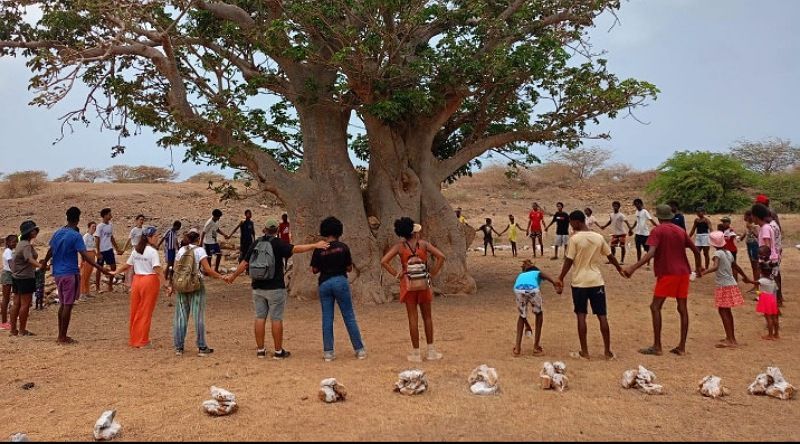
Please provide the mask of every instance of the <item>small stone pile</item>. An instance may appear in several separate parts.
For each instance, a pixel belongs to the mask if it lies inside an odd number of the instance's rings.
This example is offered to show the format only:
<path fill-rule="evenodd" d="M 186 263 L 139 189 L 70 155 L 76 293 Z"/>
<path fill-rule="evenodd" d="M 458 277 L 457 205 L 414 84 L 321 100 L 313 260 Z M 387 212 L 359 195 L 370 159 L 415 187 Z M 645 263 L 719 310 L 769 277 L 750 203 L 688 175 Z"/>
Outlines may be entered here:
<path fill-rule="evenodd" d="M 714 398 L 728 396 L 730 393 L 729 389 L 723 386 L 721 378 L 713 375 L 708 375 L 701 380 L 698 385 L 699 391 L 703 396 Z"/>
<path fill-rule="evenodd" d="M 326 403 L 333 403 L 345 400 L 347 393 L 346 388 L 342 385 L 334 378 L 330 378 L 320 381 L 319 399 Z"/>
<path fill-rule="evenodd" d="M 468 379 L 470 390 L 473 394 L 485 396 L 488 395 L 494 395 L 499 392 L 498 379 L 498 375 L 496 369 L 483 364 L 473 370 Z"/>
<path fill-rule="evenodd" d="M 213 399 L 204 401 L 202 405 L 203 410 L 208 414 L 212 416 L 226 416 L 231 414 L 238 410 L 238 405 L 234 394 L 224 389 L 212 386 L 210 392 Z"/>
<path fill-rule="evenodd" d="M 103 412 L 94 425 L 93 433 L 95 441 L 109 441 L 119 436 L 120 436 L 122 427 L 119 423 L 115 421 L 116 410 L 110 410 Z"/>
<path fill-rule="evenodd" d="M 398 380 L 395 384 L 394 391 L 409 396 L 421 394 L 428 390 L 428 382 L 427 377 L 424 371 L 419 369 L 409 369 L 398 374 Z"/>
<path fill-rule="evenodd" d="M 10 442 L 29 442 L 28 436 L 26 434 L 22 433 L 14 433 L 9 437 Z"/>
<path fill-rule="evenodd" d="M 640 365 L 637 369 L 628 370 L 623 373 L 621 383 L 622 387 L 627 389 L 636 388 L 649 395 L 660 395 L 664 393 L 663 386 L 659 384 L 655 384 L 656 375 L 652 372 Z"/>
<path fill-rule="evenodd" d="M 540 372 L 540 380 L 542 389 L 547 390 L 555 390 L 561 392 L 568 388 L 568 378 L 566 375 L 566 364 L 560 361 L 552 363 L 550 362 L 545 362 L 541 371 Z"/>
<path fill-rule="evenodd" d="M 786 381 L 779 368 L 775 367 L 768 367 L 765 372 L 758 375 L 755 380 L 748 388 L 748 392 L 753 395 L 765 395 L 783 400 L 788 400 L 794 397 L 795 389 L 793 385 Z"/>

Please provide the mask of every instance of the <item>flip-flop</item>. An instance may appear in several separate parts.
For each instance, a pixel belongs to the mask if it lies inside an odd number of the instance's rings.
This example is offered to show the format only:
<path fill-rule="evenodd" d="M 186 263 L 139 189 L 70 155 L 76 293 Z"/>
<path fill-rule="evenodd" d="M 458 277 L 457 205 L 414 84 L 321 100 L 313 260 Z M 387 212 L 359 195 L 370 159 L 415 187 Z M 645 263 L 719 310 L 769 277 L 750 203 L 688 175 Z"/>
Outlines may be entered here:
<path fill-rule="evenodd" d="M 533 354 L 533 356 L 540 356 L 544 354 L 544 350 L 540 348 L 541 349 L 534 349 Z"/>
<path fill-rule="evenodd" d="M 609 356 L 605 356 L 605 360 L 608 361 L 614 361 L 618 358 L 616 356 L 612 351 L 610 358 Z"/>
<path fill-rule="evenodd" d="M 717 344 L 715 344 L 715 348 L 722 349 L 733 348 L 737 348 L 740 346 L 737 344 L 730 344 L 726 342 L 721 342 Z"/>
<path fill-rule="evenodd" d="M 639 350 L 638 352 L 641 354 L 646 355 L 660 356 L 664 353 L 663 352 L 656 350 L 653 346 L 645 348 Z"/>
<path fill-rule="evenodd" d="M 589 361 L 590 359 L 590 357 L 585 357 L 582 355 L 577 351 L 572 351 L 574 352 L 570 352 L 569 355 L 571 358 Z"/>
<path fill-rule="evenodd" d="M 674 348 L 670 350 L 670 353 L 679 356 L 685 356 L 687 353 L 685 351 L 681 351 L 677 348 Z"/>

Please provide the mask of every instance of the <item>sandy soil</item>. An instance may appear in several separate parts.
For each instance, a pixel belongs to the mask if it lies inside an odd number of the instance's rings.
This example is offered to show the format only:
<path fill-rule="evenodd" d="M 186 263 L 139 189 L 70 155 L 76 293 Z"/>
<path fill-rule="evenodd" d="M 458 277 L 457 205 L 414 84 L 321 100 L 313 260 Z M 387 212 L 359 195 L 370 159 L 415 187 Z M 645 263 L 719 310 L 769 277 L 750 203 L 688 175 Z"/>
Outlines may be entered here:
<path fill-rule="evenodd" d="M 567 358 L 578 345 L 571 299 L 545 287 L 545 320 L 542 357 L 531 357 L 531 341 L 523 343 L 524 357 L 512 358 L 516 311 L 510 290 L 520 262 L 504 250 L 494 259 L 471 251 L 469 261 L 480 290 L 475 295 L 437 298 L 434 307 L 437 342 L 445 360 L 421 365 L 429 374 L 431 391 L 413 399 L 391 392 L 397 373 L 412 366 L 404 360 L 409 344 L 404 308 L 398 304 L 357 307 L 357 314 L 370 355 L 366 361 L 355 361 L 338 314 L 336 328 L 337 362 L 323 363 L 319 306 L 312 302 L 291 301 L 286 312 L 286 347 L 295 354 L 288 361 L 256 360 L 252 331 L 252 304 L 245 278 L 232 286 L 211 282 L 207 312 L 208 343 L 217 350 L 213 357 L 173 356 L 171 330 L 173 311 L 168 298 L 162 298 L 156 310 L 152 331 L 154 350 L 131 350 L 127 346 L 127 296 L 121 293 L 99 295 L 75 308 L 71 333 L 81 344 L 65 348 L 55 344 L 56 306 L 33 314 L 29 328 L 39 335 L 33 338 L 0 337 L 0 437 L 22 430 L 33 440 L 90 440 L 92 425 L 104 409 L 117 408 L 125 440 L 757 440 L 800 440 L 798 400 L 786 402 L 747 395 L 746 386 L 768 365 L 778 365 L 790 381 L 800 385 L 800 357 L 796 353 L 799 335 L 796 288 L 800 253 L 787 241 L 785 280 L 787 301 L 781 326 L 782 341 L 762 342 L 763 319 L 755 313 L 753 300 L 735 310 L 738 337 L 744 345 L 736 350 L 716 350 L 713 345 L 724 335 L 713 301 L 713 279 L 708 277 L 693 283 L 690 298 L 691 323 L 687 356 L 641 356 L 635 351 L 651 342 L 649 305 L 653 276 L 643 269 L 628 282 L 609 270 L 606 274 L 613 347 L 619 359 L 610 363 L 601 359 L 602 346 L 596 321 L 590 320 L 590 347 L 594 360 L 587 362 Z M 654 398 L 618 387 L 622 371 L 642 364 L 655 372 L 668 394 Z M 210 419 L 199 408 L 211 385 L 223 386 L 237 394 L 241 408 L 234 416 Z M 498 369 L 502 394 L 481 399 L 468 393 L 466 378 L 473 367 L 485 363 Z M 571 386 L 566 393 L 545 392 L 538 388 L 538 372 L 545 360 L 566 360 Z M 41 224 L 56 227 L 70 198 L 59 195 L 45 204 L 33 197 L 31 214 Z M 316 397 L 320 379 L 333 376 L 346 385 L 351 395 L 345 403 L 324 406 Z M 723 400 L 706 399 L 697 394 L 697 382 L 706 374 L 720 375 L 733 394 Z M 158 217 L 169 218 L 170 208 L 182 207 L 176 197 L 152 198 L 142 193 L 140 205 Z M 679 336 L 674 302 L 666 303 L 664 317 L 664 346 L 674 346 Z M 23 201 L 0 201 L 12 214 L 0 223 L 6 232 L 23 217 Z M 485 211 L 514 211 L 523 221 L 527 195 Z M 800 228 L 800 217 L 785 217 L 784 223 L 790 236 Z M 137 201 L 114 189 L 113 207 Z M 561 263 L 540 259 L 539 266 L 555 274 Z M 192 192 L 189 185 L 179 185 L 159 196 Z M 201 220 L 207 211 L 193 207 L 188 216 Z M 32 391 L 20 389 L 28 381 L 36 384 Z M 81 201 L 86 193 L 71 191 Z"/>

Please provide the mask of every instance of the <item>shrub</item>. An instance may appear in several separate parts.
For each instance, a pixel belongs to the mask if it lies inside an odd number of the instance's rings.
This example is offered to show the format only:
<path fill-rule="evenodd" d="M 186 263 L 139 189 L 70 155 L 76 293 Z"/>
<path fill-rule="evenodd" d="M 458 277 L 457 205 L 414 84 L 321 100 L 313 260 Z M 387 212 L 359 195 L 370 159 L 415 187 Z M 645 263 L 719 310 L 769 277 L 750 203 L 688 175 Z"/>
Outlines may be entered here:
<path fill-rule="evenodd" d="M 196 174 L 187 179 L 186 182 L 193 183 L 200 183 L 207 184 L 212 183 L 223 182 L 227 180 L 225 176 L 220 173 L 211 171 L 204 171 Z"/>
<path fill-rule="evenodd" d="M 781 211 L 795 212 L 800 210 L 800 169 L 796 169 L 791 172 L 775 174 L 766 177 L 760 187 L 760 191 L 770 197 L 770 205 Z"/>
<path fill-rule="evenodd" d="M 115 165 L 104 170 L 104 176 L 111 181 L 117 183 L 141 183 L 166 182 L 174 180 L 178 174 L 167 168 L 143 165 L 134 167 L 125 165 Z"/>
<path fill-rule="evenodd" d="M 7 196 L 12 198 L 35 195 L 45 189 L 47 185 L 47 173 L 43 171 L 21 171 L 6 175 L 3 183 L 4 193 Z"/>

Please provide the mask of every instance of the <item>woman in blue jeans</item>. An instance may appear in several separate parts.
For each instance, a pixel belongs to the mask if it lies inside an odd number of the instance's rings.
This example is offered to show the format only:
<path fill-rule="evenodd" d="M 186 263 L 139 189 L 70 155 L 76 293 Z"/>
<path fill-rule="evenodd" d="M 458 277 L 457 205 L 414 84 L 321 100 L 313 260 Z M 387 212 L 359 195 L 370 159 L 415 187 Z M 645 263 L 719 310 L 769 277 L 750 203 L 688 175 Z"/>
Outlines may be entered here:
<path fill-rule="evenodd" d="M 320 227 L 320 234 L 331 246 L 326 250 L 318 249 L 314 250 L 311 261 L 311 266 L 314 274 L 319 274 L 319 293 L 322 310 L 322 325 L 324 352 L 323 357 L 326 362 L 335 360 L 334 345 L 334 304 L 338 303 L 357 359 L 365 359 L 367 355 L 364 347 L 354 311 L 350 287 L 346 274 L 351 271 L 353 266 L 350 251 L 347 245 L 339 241 L 343 231 L 343 223 L 334 217 L 329 217 L 322 221 Z"/>

